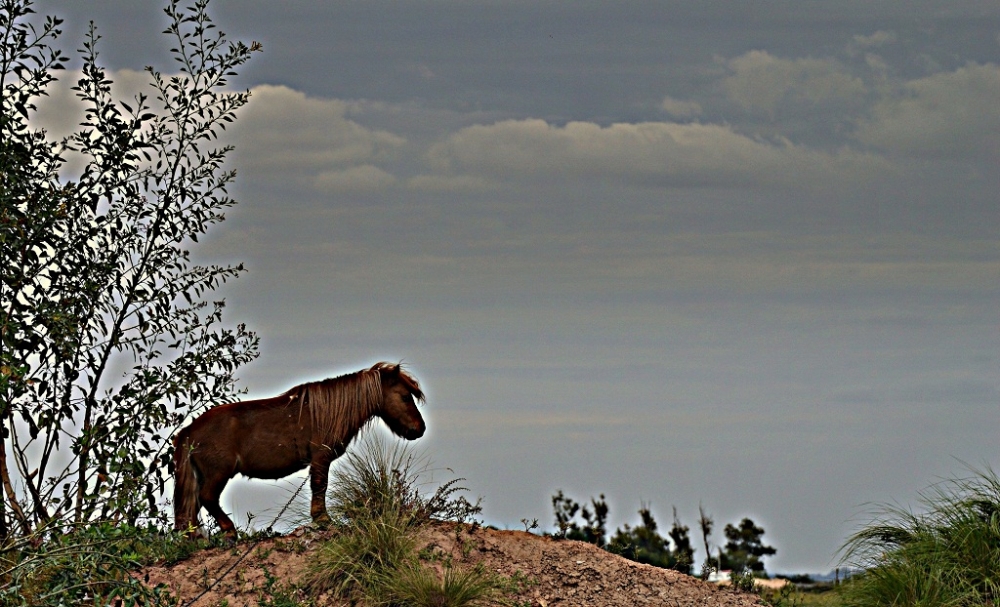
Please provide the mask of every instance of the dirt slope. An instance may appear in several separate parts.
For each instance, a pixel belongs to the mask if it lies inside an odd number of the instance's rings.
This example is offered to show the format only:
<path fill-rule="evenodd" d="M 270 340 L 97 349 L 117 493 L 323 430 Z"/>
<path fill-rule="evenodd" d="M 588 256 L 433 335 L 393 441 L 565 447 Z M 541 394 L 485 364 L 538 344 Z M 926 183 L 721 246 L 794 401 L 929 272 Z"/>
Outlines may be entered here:
<path fill-rule="evenodd" d="M 736 593 L 679 573 L 632 562 L 583 542 L 546 538 L 524 532 L 462 527 L 449 523 L 434 523 L 422 532 L 423 541 L 434 550 L 452 555 L 453 562 L 468 566 L 481 563 L 489 570 L 507 576 L 524 576 L 529 580 L 518 595 L 508 596 L 508 600 L 539 607 L 562 606 L 622 607 L 629 606 L 748 606 L 760 604 L 756 596 Z M 145 572 L 151 585 L 165 583 L 184 604 L 196 599 L 195 607 L 212 607 L 226 601 L 230 607 L 256 605 L 269 575 L 280 584 L 294 583 L 302 570 L 310 549 L 327 534 L 302 528 L 287 536 L 262 541 L 258 544 L 242 543 L 231 549 L 206 550 L 170 567 L 152 567 Z M 318 605 L 339 605 L 326 597 L 319 597 Z"/>

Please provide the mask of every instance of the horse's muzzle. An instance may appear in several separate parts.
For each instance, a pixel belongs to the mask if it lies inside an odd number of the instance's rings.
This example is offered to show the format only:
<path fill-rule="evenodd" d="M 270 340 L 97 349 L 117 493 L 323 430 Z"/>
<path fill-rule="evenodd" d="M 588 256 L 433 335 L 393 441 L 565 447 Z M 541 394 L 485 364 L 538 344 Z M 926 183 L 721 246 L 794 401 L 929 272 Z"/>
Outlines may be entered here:
<path fill-rule="evenodd" d="M 413 440 L 421 438 L 425 433 L 426 428 L 423 424 L 419 427 L 414 429 L 407 429 L 403 435 L 405 439 L 409 440 Z"/>

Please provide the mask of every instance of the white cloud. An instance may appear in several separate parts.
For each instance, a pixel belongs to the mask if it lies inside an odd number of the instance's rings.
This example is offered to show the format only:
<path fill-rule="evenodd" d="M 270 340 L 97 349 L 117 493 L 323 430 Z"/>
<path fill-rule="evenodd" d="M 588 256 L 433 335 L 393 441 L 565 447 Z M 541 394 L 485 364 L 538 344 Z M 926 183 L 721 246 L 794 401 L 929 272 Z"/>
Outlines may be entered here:
<path fill-rule="evenodd" d="M 412 189 L 429 192 L 464 192 L 483 191 L 492 188 L 495 184 L 485 178 L 468 175 L 440 175 L 422 174 L 410 178 L 407 182 L 407 186 Z"/>
<path fill-rule="evenodd" d="M 984 157 L 1000 161 L 1000 66 L 992 64 L 971 64 L 953 71 L 939 73 L 905 83 L 905 94 L 884 98 L 875 104 L 870 118 L 860 122 L 856 135 L 860 141 L 875 147 L 917 157 L 956 157 L 971 158 Z"/>
<path fill-rule="evenodd" d="M 827 103 L 855 105 L 862 101 L 866 93 L 866 88 L 862 80 L 850 74 L 836 60 L 805 58 L 790 60 L 778 58 L 764 51 L 756 50 L 728 61 L 727 66 L 733 72 L 722 84 L 729 98 L 747 111 L 763 113 L 773 116 L 781 104 L 787 101 L 812 105 Z"/>
<path fill-rule="evenodd" d="M 342 169 L 324 171 L 318 174 L 314 182 L 315 189 L 323 193 L 360 192 L 369 192 L 384 189 L 395 184 L 396 178 L 388 172 L 373 165 L 366 164 Z"/>
<path fill-rule="evenodd" d="M 323 191 L 336 190 L 345 187 L 349 189 L 383 187 L 396 181 L 387 172 L 372 164 L 392 158 L 406 142 L 404 138 L 386 131 L 367 128 L 347 118 L 348 103 L 334 99 L 317 99 L 283 86 L 262 85 L 253 88 L 250 103 L 243 111 L 233 131 L 237 138 L 236 163 L 251 179 L 272 180 L 305 180 Z"/>
<path fill-rule="evenodd" d="M 667 96 L 661 103 L 661 109 L 673 117 L 683 119 L 696 117 L 702 113 L 702 108 L 697 102 L 680 100 Z"/>
<path fill-rule="evenodd" d="M 875 156 L 846 149 L 832 153 L 813 150 L 784 141 L 774 143 L 753 139 L 735 132 L 729 126 L 656 122 L 633 124 L 619 123 L 605 127 L 589 122 L 571 122 L 564 126 L 556 126 L 539 119 L 528 119 L 465 127 L 429 149 L 428 158 L 431 165 L 444 175 L 473 175 L 505 180 L 564 178 L 606 180 L 654 186 L 701 186 L 792 185 L 796 184 L 829 185 L 831 179 L 864 179 L 888 170 L 886 164 Z"/>

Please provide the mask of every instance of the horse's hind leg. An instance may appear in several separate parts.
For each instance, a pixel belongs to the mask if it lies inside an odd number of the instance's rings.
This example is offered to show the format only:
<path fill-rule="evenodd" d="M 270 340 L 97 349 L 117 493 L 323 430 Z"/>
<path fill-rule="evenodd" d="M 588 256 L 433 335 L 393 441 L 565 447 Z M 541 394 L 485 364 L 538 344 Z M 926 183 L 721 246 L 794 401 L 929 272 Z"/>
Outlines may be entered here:
<path fill-rule="evenodd" d="M 229 481 L 229 477 L 221 476 L 207 477 L 202 481 L 199 493 L 199 498 L 201 503 L 212 517 L 216 520 L 220 528 L 229 538 L 236 539 L 236 532 L 234 523 L 224 512 L 221 508 L 219 502 L 221 494 L 224 488 Z"/>

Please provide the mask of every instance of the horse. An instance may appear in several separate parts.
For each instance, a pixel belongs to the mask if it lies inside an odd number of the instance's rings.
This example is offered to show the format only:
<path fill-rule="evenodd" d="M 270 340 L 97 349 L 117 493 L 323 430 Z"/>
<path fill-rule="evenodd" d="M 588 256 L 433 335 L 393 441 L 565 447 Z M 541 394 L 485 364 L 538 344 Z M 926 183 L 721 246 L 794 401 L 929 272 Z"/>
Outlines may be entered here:
<path fill-rule="evenodd" d="M 375 417 L 382 419 L 394 434 L 408 440 L 419 439 L 426 431 L 425 423 L 414 402 L 426 399 L 416 379 L 397 364 L 380 362 L 367 369 L 334 378 L 298 385 L 276 397 L 226 404 L 209 409 L 177 434 L 173 442 L 175 530 L 198 534 L 200 509 L 204 507 L 230 539 L 237 537 L 234 524 L 220 507 L 219 498 L 228 481 L 238 473 L 250 478 L 279 479 L 308 467 L 311 493 L 310 515 L 315 523 L 329 522 L 325 500 L 330 466 L 334 460 L 342 455 L 355 437 Z"/>

